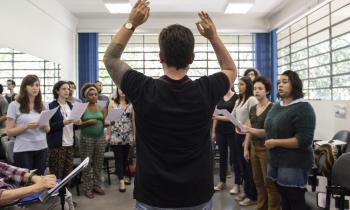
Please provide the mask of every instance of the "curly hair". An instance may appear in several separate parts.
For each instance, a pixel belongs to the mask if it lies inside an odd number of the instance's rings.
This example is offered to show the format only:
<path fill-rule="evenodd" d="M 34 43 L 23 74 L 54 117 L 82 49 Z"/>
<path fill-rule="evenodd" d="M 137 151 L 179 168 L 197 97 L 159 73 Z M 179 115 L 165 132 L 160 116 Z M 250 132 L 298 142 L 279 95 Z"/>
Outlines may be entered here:
<path fill-rule="evenodd" d="M 96 91 L 98 90 L 97 86 L 93 83 L 86 83 L 82 86 L 81 90 L 81 94 L 84 99 L 86 99 L 86 95 L 85 94 L 86 90 L 90 89 L 88 88 L 92 88 L 96 89 Z"/>
<path fill-rule="evenodd" d="M 27 76 L 23 78 L 20 88 L 19 94 L 16 100 L 20 105 L 20 112 L 23 113 L 28 113 L 30 112 L 29 101 L 29 97 L 25 86 L 32 85 L 36 82 L 40 82 L 38 77 L 35 75 L 27 75 Z M 34 103 L 34 110 L 39 113 L 40 113 L 44 110 L 44 106 L 42 101 L 42 97 L 40 89 L 38 94 L 35 98 Z"/>

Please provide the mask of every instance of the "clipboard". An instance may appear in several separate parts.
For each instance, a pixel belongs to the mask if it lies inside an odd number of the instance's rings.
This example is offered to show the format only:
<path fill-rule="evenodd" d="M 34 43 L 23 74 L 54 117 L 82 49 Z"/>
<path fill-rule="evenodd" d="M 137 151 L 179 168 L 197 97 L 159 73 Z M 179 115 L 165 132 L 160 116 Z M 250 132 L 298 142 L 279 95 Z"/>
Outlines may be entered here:
<path fill-rule="evenodd" d="M 78 166 L 69 174 L 59 183 L 53 188 L 49 190 L 44 192 L 39 196 L 39 200 L 42 202 L 45 202 L 50 196 L 54 195 L 72 179 L 80 173 L 89 163 L 89 157 L 88 157 L 84 159 L 79 166 Z"/>

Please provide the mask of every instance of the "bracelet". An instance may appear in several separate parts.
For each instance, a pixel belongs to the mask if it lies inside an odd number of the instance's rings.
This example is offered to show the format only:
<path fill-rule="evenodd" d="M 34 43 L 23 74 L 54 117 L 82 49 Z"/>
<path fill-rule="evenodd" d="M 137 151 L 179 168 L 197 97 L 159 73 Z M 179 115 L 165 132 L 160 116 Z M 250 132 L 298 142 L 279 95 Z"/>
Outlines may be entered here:
<path fill-rule="evenodd" d="M 28 178 L 28 181 L 32 182 L 32 177 L 37 174 L 34 173 L 38 170 L 33 170 L 30 174 Z"/>

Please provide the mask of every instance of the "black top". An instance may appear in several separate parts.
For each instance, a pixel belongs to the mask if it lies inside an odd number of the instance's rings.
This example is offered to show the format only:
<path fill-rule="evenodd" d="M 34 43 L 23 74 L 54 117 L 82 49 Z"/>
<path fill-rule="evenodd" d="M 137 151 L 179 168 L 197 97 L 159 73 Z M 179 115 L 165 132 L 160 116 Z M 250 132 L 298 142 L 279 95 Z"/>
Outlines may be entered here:
<path fill-rule="evenodd" d="M 266 132 L 267 139 L 286 139 L 296 137 L 300 148 L 293 149 L 278 147 L 268 150 L 268 161 L 271 166 L 275 167 L 298 168 L 309 170 L 311 169 L 313 162 L 313 154 L 312 145 L 314 134 L 316 120 L 315 113 L 311 105 L 306 102 L 298 102 L 300 103 L 291 104 L 287 106 L 282 106 L 278 103 L 273 105 L 266 118 L 264 127 Z"/>
<path fill-rule="evenodd" d="M 14 102 L 16 95 L 16 94 L 15 92 L 12 96 L 7 96 L 9 95 L 5 94 L 5 97 L 9 105 L 13 100 Z"/>
<path fill-rule="evenodd" d="M 173 80 L 166 76 L 156 79 L 151 78 L 133 70 L 128 70 L 122 78 L 121 89 L 131 101 L 135 110 L 137 161 L 134 194 L 135 199 L 148 205 L 163 208 L 192 207 L 209 201 L 213 194 L 213 172 L 210 135 L 211 118 L 216 105 L 229 89 L 229 80 L 225 74 L 219 73 L 209 76 L 205 76 L 193 81 L 186 76 L 180 80 Z"/>
<path fill-rule="evenodd" d="M 220 133 L 231 134 L 235 133 L 235 128 L 234 124 L 230 122 L 220 121 L 218 120 L 215 132 Z M 217 105 L 217 109 L 225 109 L 229 112 L 231 113 L 235 105 L 236 100 L 240 97 L 236 94 L 235 94 L 227 101 L 225 101 L 224 98 L 221 98 L 221 99 Z"/>
<path fill-rule="evenodd" d="M 264 129 L 264 125 L 265 119 L 267 115 L 267 114 L 271 108 L 272 107 L 272 103 L 271 102 L 259 116 L 257 116 L 256 111 L 257 105 L 254 105 L 251 109 L 249 115 L 249 117 L 252 129 L 253 128 L 260 129 Z M 265 138 L 260 138 L 252 134 L 251 136 L 251 140 L 254 141 L 265 141 Z"/>

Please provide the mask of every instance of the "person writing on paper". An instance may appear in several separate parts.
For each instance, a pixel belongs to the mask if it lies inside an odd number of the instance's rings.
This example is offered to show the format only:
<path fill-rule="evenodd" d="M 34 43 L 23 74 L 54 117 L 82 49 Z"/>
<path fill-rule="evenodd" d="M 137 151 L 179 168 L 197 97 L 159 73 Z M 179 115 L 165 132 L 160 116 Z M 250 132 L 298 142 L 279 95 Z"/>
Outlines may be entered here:
<path fill-rule="evenodd" d="M 226 184 L 226 179 L 228 164 L 228 147 L 229 149 L 230 159 L 233 155 L 233 146 L 235 139 L 235 125 L 223 116 L 217 115 L 213 115 L 213 125 L 211 135 L 212 133 L 212 141 L 216 141 L 216 143 L 219 147 L 219 155 L 220 153 L 219 162 L 220 162 L 219 169 L 220 182 L 214 187 L 214 191 L 219 191 L 225 188 Z M 231 88 L 226 94 L 219 102 L 216 108 L 219 109 L 226 109 L 230 114 L 233 110 L 235 103 L 239 96 L 232 90 L 235 90 Z M 235 180 L 235 184 L 239 184 L 242 182 L 239 180 Z M 239 176 L 236 177 L 239 178 Z M 233 87 L 233 82 L 232 85 Z"/>
<path fill-rule="evenodd" d="M 58 81 L 53 88 L 53 94 L 55 100 L 48 104 L 49 109 L 54 109 L 57 107 L 59 107 L 55 113 L 50 120 L 50 126 L 51 128 L 49 133 L 47 133 L 47 141 L 49 149 L 48 155 L 49 157 L 49 166 L 50 172 L 56 175 L 59 179 L 63 179 L 71 172 L 73 168 L 74 150 L 74 128 L 78 128 L 74 125 L 80 125 L 80 121 L 67 120 L 70 114 L 73 107 L 72 103 L 67 100 L 69 96 L 69 83 L 65 81 Z"/>
<path fill-rule="evenodd" d="M 47 152 L 47 148 L 46 133 L 50 132 L 50 127 L 48 124 L 40 127 L 37 122 L 40 118 L 40 114 L 44 109 L 40 87 L 39 78 L 35 75 L 27 75 L 22 81 L 19 94 L 16 99 L 16 100 L 10 103 L 7 114 L 7 135 L 11 137 L 15 136 L 14 151 L 14 162 L 16 166 L 31 169 L 29 170 L 37 169 L 37 175 L 43 175 L 46 168 Z"/>
<path fill-rule="evenodd" d="M 236 196 L 234 200 L 237 200 L 241 206 L 247 206 L 252 205 L 256 203 L 257 195 L 252 173 L 251 168 L 250 162 L 247 162 L 244 158 L 244 154 L 243 143 L 245 139 L 246 134 L 243 132 L 236 126 L 236 133 L 234 149 L 234 170 L 235 176 L 240 176 L 241 179 L 243 179 L 244 188 L 244 192 Z M 252 107 L 257 104 L 257 100 L 253 95 L 253 83 L 249 77 L 243 77 L 239 79 L 238 87 L 239 91 L 239 98 L 236 102 L 235 107 L 232 113 L 234 117 L 244 125 L 249 125 L 249 113 Z M 238 188 L 234 193 L 239 193 L 239 184 L 234 186 Z"/>
<path fill-rule="evenodd" d="M 313 164 L 314 159 L 312 146 L 316 120 L 315 113 L 311 105 L 303 99 L 303 85 L 302 81 L 297 73 L 289 70 L 282 73 L 279 78 L 278 83 L 278 94 L 280 98 L 280 102 L 273 105 L 266 118 L 264 128 L 266 132 L 266 138 L 265 145 L 268 150 L 268 166 L 267 177 L 276 182 L 278 188 L 282 199 L 282 210 L 303 210 L 308 209 L 305 202 L 305 197 L 306 185 L 308 180 L 308 176 Z"/>
<path fill-rule="evenodd" d="M 104 195 L 105 194 L 104 190 L 100 187 L 101 173 L 104 155 L 105 148 L 104 129 L 104 121 L 106 114 L 106 107 L 102 108 L 97 102 L 98 94 L 98 90 L 95 84 L 91 83 L 87 83 L 82 87 L 81 91 L 83 96 L 89 104 L 81 119 L 82 120 L 81 127 L 80 150 L 82 160 L 89 156 L 90 161 L 86 169 L 83 173 L 82 178 L 82 188 L 85 196 L 90 199 L 94 198 L 94 192 L 100 195 Z"/>
<path fill-rule="evenodd" d="M 44 202 L 37 202 L 25 205 L 20 207 L 15 205 L 11 205 L 10 207 L 2 207 L 8 204 L 12 203 L 27 196 L 33 195 L 33 194 L 45 191 L 55 187 L 56 183 L 56 179 L 55 175 L 38 176 L 31 172 L 27 169 L 17 167 L 1 162 L 0 163 L 0 208 L 10 210 L 39 210 L 37 209 L 46 210 L 61 210 L 60 198 L 57 196 L 52 197 Z M 70 210 L 74 210 L 74 206 L 72 204 L 70 195 L 66 197 L 65 209 Z"/>
<path fill-rule="evenodd" d="M 254 79 L 254 95 L 258 101 L 258 105 L 253 106 L 250 110 L 249 116 L 251 127 L 246 125 L 242 131 L 246 133 L 244 152 L 244 156 L 247 161 L 251 161 L 254 183 L 255 181 L 258 196 L 257 210 L 280 210 L 280 196 L 276 186 L 270 179 L 266 179 L 267 173 L 267 150 L 264 144 L 266 135 L 264 128 L 264 123 L 267 115 L 273 104 L 268 100 L 271 90 L 271 82 L 265 77 L 260 76 Z"/>
<path fill-rule="evenodd" d="M 134 113 L 132 105 L 121 90 L 120 88 L 117 88 L 117 95 L 113 103 L 113 108 L 123 109 L 123 113 L 120 120 L 116 121 L 113 125 L 108 128 L 106 139 L 109 142 L 114 153 L 115 161 L 115 165 L 116 171 L 119 181 L 119 192 L 126 192 L 125 183 L 125 175 L 127 175 L 128 158 L 130 146 L 133 142 L 135 138 L 135 134 Z M 130 179 L 130 173 L 129 175 L 129 181 Z"/>
<path fill-rule="evenodd" d="M 194 58 L 194 36 L 190 29 L 178 24 L 168 26 L 162 30 L 159 36 L 160 60 L 165 74 L 157 80 L 132 69 L 127 63 L 120 60 L 122 53 L 135 29 L 148 20 L 150 13 L 149 2 L 145 0 L 139 0 L 135 5 L 130 13 L 126 24 L 122 26 L 111 42 L 104 56 L 104 63 L 113 81 L 122 90 L 133 105 L 135 112 L 137 158 L 134 196 L 136 200 L 136 209 L 177 209 L 181 208 L 199 210 L 212 209 L 212 197 L 214 192 L 210 134 L 211 118 L 217 103 L 228 91 L 236 76 L 236 67 L 229 53 L 216 32 L 215 25 L 207 13 L 203 12 L 199 13 L 199 19 L 197 26 L 199 33 L 211 43 L 217 56 L 222 71 L 209 76 L 205 76 L 193 81 L 188 77 L 187 73 Z"/>

